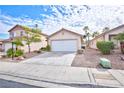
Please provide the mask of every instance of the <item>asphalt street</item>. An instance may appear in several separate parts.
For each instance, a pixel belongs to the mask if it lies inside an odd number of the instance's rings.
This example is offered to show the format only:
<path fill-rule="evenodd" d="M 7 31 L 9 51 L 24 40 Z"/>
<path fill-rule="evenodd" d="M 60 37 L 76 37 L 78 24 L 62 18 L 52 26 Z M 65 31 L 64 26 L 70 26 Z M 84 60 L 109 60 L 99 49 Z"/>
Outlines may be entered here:
<path fill-rule="evenodd" d="M 4 80 L 5 79 L 0 79 L 0 88 L 40 88 L 35 86 L 25 84 L 12 81 Z"/>

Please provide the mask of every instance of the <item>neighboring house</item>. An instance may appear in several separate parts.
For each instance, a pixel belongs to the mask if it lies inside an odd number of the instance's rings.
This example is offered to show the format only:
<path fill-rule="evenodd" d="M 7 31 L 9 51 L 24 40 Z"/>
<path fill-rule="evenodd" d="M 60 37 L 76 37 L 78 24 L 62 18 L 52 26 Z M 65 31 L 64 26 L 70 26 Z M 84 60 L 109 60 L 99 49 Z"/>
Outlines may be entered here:
<path fill-rule="evenodd" d="M 116 35 L 117 36 L 119 33 L 124 33 L 124 25 L 120 25 L 122 26 L 119 26 L 108 31 L 101 34 L 97 36 L 93 39 L 90 41 L 89 46 L 90 48 L 97 49 L 96 44 L 98 41 L 112 41 L 114 43 L 115 47 L 115 48 L 119 48 L 120 44 L 119 41 L 118 41 L 114 39 Z"/>
<path fill-rule="evenodd" d="M 3 44 L 1 39 L 0 41 L 0 52 L 4 51 L 3 50 Z"/>
<path fill-rule="evenodd" d="M 83 41 L 83 35 L 76 33 L 66 29 L 63 28 L 58 31 L 54 33 L 48 37 L 48 43 L 51 47 L 51 51 L 76 51 L 80 49 L 81 49 L 81 48 Z"/>
<path fill-rule="evenodd" d="M 21 25 L 17 25 L 15 26 L 8 31 L 10 36 L 10 38 L 3 41 L 3 45 L 5 53 L 9 48 L 12 48 L 12 45 L 11 40 L 17 38 L 19 38 L 23 36 L 26 36 L 26 32 L 25 31 Z M 39 50 L 41 47 L 46 47 L 47 45 L 47 39 L 48 35 L 41 33 L 41 40 L 42 41 L 38 42 L 31 43 L 31 51 Z M 19 47 L 23 50 L 25 51 L 23 52 L 28 52 L 28 47 L 25 42 L 26 41 L 22 41 L 24 45 L 25 46 Z M 15 46 L 14 47 L 15 49 Z"/>

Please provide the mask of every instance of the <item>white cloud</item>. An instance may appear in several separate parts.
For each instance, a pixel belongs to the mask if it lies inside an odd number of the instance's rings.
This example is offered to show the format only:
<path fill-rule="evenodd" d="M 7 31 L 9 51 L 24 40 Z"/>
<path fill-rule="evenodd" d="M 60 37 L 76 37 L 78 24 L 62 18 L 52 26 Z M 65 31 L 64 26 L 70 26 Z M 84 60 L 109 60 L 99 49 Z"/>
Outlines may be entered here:
<path fill-rule="evenodd" d="M 82 30 L 85 25 L 88 25 L 92 32 L 93 31 L 97 31 L 101 30 L 106 26 L 110 27 L 111 28 L 112 28 L 124 23 L 124 6 L 52 6 L 51 8 L 53 9 L 54 13 L 55 16 L 56 14 L 56 17 L 52 16 L 45 16 L 48 18 L 43 21 L 47 24 L 46 28 L 44 24 L 44 30 L 54 32 L 55 30 L 53 29 L 57 29 L 63 27 L 74 30 L 78 32 L 83 33 L 83 31 Z M 59 11 L 60 9 L 61 11 L 62 12 L 67 14 L 63 16 Z"/>
<path fill-rule="evenodd" d="M 27 25 L 34 25 L 37 23 L 44 33 L 50 34 L 58 30 L 63 27 L 80 33 L 83 33 L 83 30 L 82 30 L 84 26 L 88 25 L 90 29 L 90 31 L 100 31 L 106 26 L 110 27 L 111 28 L 115 27 L 124 23 L 124 6 L 95 6 L 77 5 L 79 6 L 74 5 L 70 5 L 64 6 L 65 5 L 61 6 L 50 6 L 52 10 L 54 13 L 50 15 L 44 14 L 39 15 L 45 17 L 45 19 L 39 20 L 30 19 L 28 16 L 24 16 L 23 18 L 14 18 L 10 16 L 6 16 L 1 14 L 0 17 L 2 19 L 3 19 L 0 23 L 0 30 L 1 34 L 2 32 L 7 33 L 9 27 L 8 25 L 3 23 L 3 21 L 12 24 L 12 26 L 11 27 L 16 24 Z M 44 10 L 47 11 L 47 9 Z"/>
<path fill-rule="evenodd" d="M 8 34 L 8 32 L 7 32 L 10 28 L 10 26 L 5 24 L 3 24 L 0 20 L 0 33 Z"/>

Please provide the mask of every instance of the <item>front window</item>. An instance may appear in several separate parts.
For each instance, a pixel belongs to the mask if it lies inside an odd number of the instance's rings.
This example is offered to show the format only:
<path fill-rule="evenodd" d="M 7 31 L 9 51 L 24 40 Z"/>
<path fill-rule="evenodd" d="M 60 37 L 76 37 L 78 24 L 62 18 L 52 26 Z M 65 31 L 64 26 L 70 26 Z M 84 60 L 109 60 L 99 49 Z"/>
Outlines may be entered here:
<path fill-rule="evenodd" d="M 20 32 L 21 35 L 19 36 L 23 36 L 23 31 Z"/>
<path fill-rule="evenodd" d="M 10 38 L 13 38 L 14 37 L 14 33 L 12 31 L 10 34 Z"/>

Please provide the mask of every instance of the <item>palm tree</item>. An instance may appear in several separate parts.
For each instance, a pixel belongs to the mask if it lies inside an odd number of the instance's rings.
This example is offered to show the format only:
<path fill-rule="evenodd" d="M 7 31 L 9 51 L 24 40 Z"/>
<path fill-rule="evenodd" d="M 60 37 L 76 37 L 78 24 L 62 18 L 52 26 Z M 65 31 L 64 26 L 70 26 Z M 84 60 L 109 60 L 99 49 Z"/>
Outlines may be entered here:
<path fill-rule="evenodd" d="M 92 35 L 93 38 L 99 35 L 99 32 L 97 31 L 95 32 L 93 32 Z"/>
<path fill-rule="evenodd" d="M 108 27 L 104 27 L 102 32 L 105 32 L 110 30 L 110 28 Z"/>
<path fill-rule="evenodd" d="M 21 38 L 17 38 L 13 40 L 13 44 L 17 45 L 16 46 L 16 51 L 17 51 L 19 46 L 24 46 L 22 42 Z"/>
<path fill-rule="evenodd" d="M 25 37 L 24 35 L 23 40 L 26 41 L 26 45 L 28 45 L 28 49 L 30 50 L 28 50 L 30 54 L 31 50 L 31 45 L 30 47 L 31 43 L 36 42 L 40 42 L 41 40 L 41 30 L 39 29 L 32 29 L 28 27 L 24 26 L 23 27 L 26 32 L 27 37 L 26 35 Z"/>
<path fill-rule="evenodd" d="M 86 44 L 89 45 L 89 41 L 90 33 L 87 31 L 89 31 L 89 27 L 87 26 L 86 25 L 83 29 L 85 32 Z"/>

